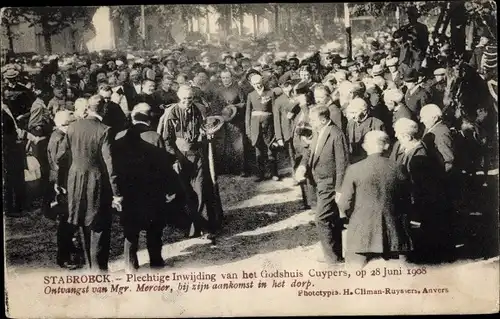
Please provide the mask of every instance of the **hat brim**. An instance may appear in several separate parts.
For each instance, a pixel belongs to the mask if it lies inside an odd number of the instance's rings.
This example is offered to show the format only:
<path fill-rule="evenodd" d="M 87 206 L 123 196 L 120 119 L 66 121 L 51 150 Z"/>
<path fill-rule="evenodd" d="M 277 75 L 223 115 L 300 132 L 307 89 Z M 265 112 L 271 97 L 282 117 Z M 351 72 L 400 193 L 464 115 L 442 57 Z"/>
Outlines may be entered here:
<path fill-rule="evenodd" d="M 237 113 L 237 111 L 236 107 L 232 105 L 228 105 L 223 108 L 221 112 L 222 113 L 221 117 L 222 116 L 225 122 L 229 122 L 232 120 L 233 120 Z"/>
<path fill-rule="evenodd" d="M 206 119 L 204 124 L 202 125 L 207 134 L 213 134 L 217 132 L 224 125 L 225 121 L 225 119 L 221 116 L 208 116 Z"/>

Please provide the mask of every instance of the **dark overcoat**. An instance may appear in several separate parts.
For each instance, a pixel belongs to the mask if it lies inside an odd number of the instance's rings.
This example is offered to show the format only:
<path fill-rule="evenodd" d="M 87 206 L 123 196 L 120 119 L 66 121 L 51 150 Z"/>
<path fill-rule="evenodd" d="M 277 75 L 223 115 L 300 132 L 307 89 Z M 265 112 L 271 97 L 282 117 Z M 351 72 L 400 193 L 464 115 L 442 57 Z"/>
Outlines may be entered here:
<path fill-rule="evenodd" d="M 377 154 L 374 154 L 348 168 L 344 180 L 341 193 L 341 198 L 338 204 L 340 210 L 344 211 L 349 220 L 347 236 L 346 250 L 353 253 L 380 253 L 403 252 L 408 251 L 411 247 L 405 217 L 410 201 L 408 180 L 401 166 L 394 161 Z"/>
<path fill-rule="evenodd" d="M 110 133 L 110 127 L 104 124 L 94 116 L 89 116 L 84 119 L 76 121 L 69 126 L 67 134 L 62 146 L 69 149 L 68 155 L 71 162 L 67 182 L 69 216 L 68 223 L 80 226 L 89 226 L 95 229 L 107 227 L 111 221 L 111 210 L 112 196 L 121 196 L 114 167 L 111 143 L 114 137 Z M 64 175 L 60 174 L 58 178 L 58 184 L 63 184 Z M 57 159 L 58 165 L 62 164 L 65 160 L 63 156 Z"/>
<path fill-rule="evenodd" d="M 121 221 L 124 227 L 137 227 L 144 230 L 152 223 L 165 224 L 167 212 L 166 195 L 175 193 L 176 189 L 177 179 L 172 168 L 173 163 L 169 158 L 164 142 L 160 135 L 149 126 L 138 122 L 128 129 L 120 132 L 116 135 L 114 152 L 116 159 L 115 168 L 119 178 L 120 189 L 124 198 L 123 205 L 123 211 L 121 215 Z"/>

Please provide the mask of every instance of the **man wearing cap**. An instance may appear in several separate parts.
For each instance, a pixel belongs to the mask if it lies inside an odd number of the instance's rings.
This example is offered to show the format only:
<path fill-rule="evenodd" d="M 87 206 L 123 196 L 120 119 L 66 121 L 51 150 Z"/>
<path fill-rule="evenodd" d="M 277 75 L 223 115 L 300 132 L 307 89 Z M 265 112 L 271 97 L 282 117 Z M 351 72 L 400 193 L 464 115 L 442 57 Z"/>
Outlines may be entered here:
<path fill-rule="evenodd" d="M 446 72 L 446 68 L 438 68 L 433 72 L 434 76 L 434 80 L 430 84 L 428 89 L 429 93 L 432 98 L 432 103 L 438 105 L 442 110 L 444 107 L 444 97 L 447 84 Z"/>
<path fill-rule="evenodd" d="M 274 152 L 269 148 L 275 135 L 275 129 L 273 123 L 273 108 L 275 97 L 272 91 L 264 87 L 262 75 L 253 73 L 250 77 L 250 81 L 255 90 L 247 96 L 246 107 L 245 126 L 247 135 L 251 141 L 251 145 L 255 147 L 257 163 L 258 173 L 257 181 L 261 181 L 265 179 L 265 174 L 266 158 L 270 160 L 271 168 L 271 172 L 273 180 L 279 180 L 277 168 L 277 164 Z"/>
<path fill-rule="evenodd" d="M 62 167 L 68 160 L 68 156 L 71 160 L 70 168 L 67 175 L 60 169 L 58 173 L 56 190 L 68 193 L 69 222 L 74 225 L 80 227 L 87 265 L 91 270 L 98 269 L 103 272 L 108 270 L 112 215 L 111 208 L 115 207 L 120 212 L 122 200 L 114 166 L 114 157 L 111 146 L 113 139 L 109 126 L 102 123 L 104 112 L 104 103 L 101 96 L 96 95 L 89 98 L 88 116 L 71 124 L 68 129 L 66 137 L 62 142 L 60 155 L 56 161 L 58 167 Z M 61 186 L 67 183 L 67 190 Z"/>
<path fill-rule="evenodd" d="M 178 74 L 177 69 L 177 61 L 173 56 L 169 56 L 163 60 L 164 67 L 163 71 L 164 75 L 169 75 L 175 78 Z"/>
<path fill-rule="evenodd" d="M 213 240 L 221 225 L 222 213 L 222 207 L 215 197 L 215 191 L 210 179 L 205 134 L 202 128 L 204 120 L 200 109 L 193 103 L 194 95 L 191 86 L 182 85 L 178 91 L 179 102 L 171 107 L 166 118 L 166 126 L 158 132 L 164 137 L 166 149 L 174 163 L 174 169 L 178 174 L 183 196 L 187 211 L 192 223 L 189 236 L 196 237 L 205 234 L 207 238 Z"/>
<path fill-rule="evenodd" d="M 388 125 L 386 126 L 388 133 L 391 138 L 395 137 L 393 129 L 394 124 L 401 118 L 405 118 L 413 120 L 416 118 L 412 112 L 408 109 L 404 103 L 404 95 L 401 90 L 397 89 L 386 89 L 383 96 L 385 105 L 392 114 L 392 125 Z"/>
<path fill-rule="evenodd" d="M 166 203 L 172 200 L 177 189 L 177 178 L 172 168 L 173 162 L 166 151 L 163 139 L 151 126 L 151 107 L 144 103 L 138 103 L 131 112 L 132 127 L 120 132 L 116 136 L 114 153 L 118 160 L 115 166 L 124 199 L 123 204 L 123 211 L 119 217 L 124 231 L 124 254 L 126 269 L 135 270 L 139 268 L 137 256 L 139 235 L 141 230 L 146 230 L 147 246 L 151 268 L 164 267 L 164 262 L 161 255 L 162 241 L 162 234 L 166 219 L 166 212 L 173 213 Z"/>
<path fill-rule="evenodd" d="M 403 76 L 403 80 L 405 85 L 407 89 L 405 96 L 405 104 L 416 117 L 418 117 L 420 110 L 424 105 L 428 104 L 431 100 L 430 96 L 426 89 L 422 87 L 421 83 L 418 83 L 418 72 L 414 69 L 408 69 Z"/>
<path fill-rule="evenodd" d="M 29 111 L 33 102 L 29 95 L 28 90 L 25 86 L 20 85 L 18 81 L 20 74 L 18 70 L 13 67 L 6 70 L 4 70 L 2 75 L 3 77 L 2 90 L 5 98 L 4 101 L 8 106 L 16 120 L 21 127 L 25 127 L 27 121 L 29 117 L 30 113 Z"/>
<path fill-rule="evenodd" d="M 389 71 L 384 74 L 384 78 L 388 81 L 392 82 L 399 88 L 401 88 L 403 84 L 401 74 L 398 69 L 398 59 L 397 57 L 393 57 L 386 60 L 386 65 Z"/>

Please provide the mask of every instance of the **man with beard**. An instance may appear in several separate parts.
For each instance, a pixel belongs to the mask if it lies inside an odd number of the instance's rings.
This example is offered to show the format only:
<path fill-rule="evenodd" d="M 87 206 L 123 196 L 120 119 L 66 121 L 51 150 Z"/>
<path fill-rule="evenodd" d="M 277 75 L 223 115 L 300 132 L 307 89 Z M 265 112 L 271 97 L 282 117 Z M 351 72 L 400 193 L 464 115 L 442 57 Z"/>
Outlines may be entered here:
<path fill-rule="evenodd" d="M 223 108 L 228 105 L 234 105 L 237 109 L 237 113 L 230 123 L 226 123 L 226 127 L 234 126 L 241 138 L 242 142 L 242 163 L 240 172 L 242 177 L 248 177 L 250 173 L 249 155 L 250 151 L 250 144 L 246 135 L 245 124 L 245 106 L 246 106 L 244 93 L 236 81 L 235 82 L 230 71 L 226 70 L 226 71 L 221 72 L 221 79 L 222 85 L 215 90 L 213 106 L 218 105 L 220 109 L 219 116 L 221 113 Z"/>
<path fill-rule="evenodd" d="M 149 254 L 151 268 L 160 268 L 165 265 L 161 255 L 162 241 L 162 234 L 166 219 L 166 212 L 168 212 L 167 202 L 171 201 L 175 195 L 177 178 L 172 168 L 173 162 L 169 162 L 169 156 L 165 149 L 165 144 L 161 136 L 151 128 L 151 107 L 143 102 L 134 107 L 131 115 L 132 126 L 128 129 L 117 134 L 115 144 L 115 153 L 118 159 L 116 169 L 120 179 L 121 190 L 124 197 L 122 214 L 120 219 L 124 229 L 124 252 L 126 268 L 133 271 L 139 268 L 137 255 L 139 235 L 141 230 L 146 230 L 147 247 Z"/>
<path fill-rule="evenodd" d="M 392 114 L 392 124 L 387 126 L 388 133 L 391 138 L 395 137 L 393 129 L 394 125 L 399 119 L 404 118 L 414 120 L 415 118 L 413 114 L 404 104 L 404 94 L 400 90 L 396 89 L 389 89 L 384 92 L 384 103 L 387 108 Z"/>
<path fill-rule="evenodd" d="M 192 223 L 189 236 L 196 237 L 204 235 L 213 242 L 216 233 L 220 228 L 223 214 L 220 199 L 209 177 L 209 172 L 205 133 L 202 129 L 203 119 L 202 114 L 198 107 L 193 104 L 194 95 L 191 86 L 181 86 L 178 91 L 179 103 L 173 105 L 166 119 L 166 127 L 160 134 L 165 137 L 165 143 L 167 151 L 174 162 L 174 169 L 178 174 L 188 213 Z"/>
<path fill-rule="evenodd" d="M 273 121 L 273 114 L 272 114 L 275 96 L 271 90 L 264 88 L 263 81 L 261 74 L 251 74 L 250 81 L 255 90 L 250 93 L 247 98 L 245 122 L 246 133 L 251 141 L 251 145 L 255 147 L 258 172 L 258 176 L 255 182 L 263 181 L 265 178 L 266 157 L 270 161 L 272 178 L 276 181 L 279 180 L 277 168 L 277 164 L 274 152 L 270 148 L 275 132 Z"/>
<path fill-rule="evenodd" d="M 128 126 L 128 122 L 127 118 L 120 105 L 119 105 L 111 100 L 111 97 L 113 93 L 112 89 L 110 85 L 106 83 L 100 83 L 98 90 L 99 96 L 101 96 L 103 104 L 102 116 L 103 118 L 102 123 L 110 127 L 113 134 L 115 134 L 120 131 L 124 129 Z"/>
<path fill-rule="evenodd" d="M 291 53 L 293 54 L 289 54 L 288 63 L 289 61 L 289 70 L 283 74 L 283 80 L 290 80 L 294 81 L 295 80 L 300 79 L 299 72 L 298 74 L 299 64 L 300 62 L 296 55 L 296 54 Z"/>
<path fill-rule="evenodd" d="M 347 138 L 349 145 L 351 163 L 355 163 L 365 158 L 366 154 L 362 146 L 362 144 L 365 134 L 372 130 L 386 131 L 383 122 L 369 114 L 367 102 L 360 98 L 354 98 L 349 104 L 346 109 L 346 117 L 348 118 L 347 131 Z"/>

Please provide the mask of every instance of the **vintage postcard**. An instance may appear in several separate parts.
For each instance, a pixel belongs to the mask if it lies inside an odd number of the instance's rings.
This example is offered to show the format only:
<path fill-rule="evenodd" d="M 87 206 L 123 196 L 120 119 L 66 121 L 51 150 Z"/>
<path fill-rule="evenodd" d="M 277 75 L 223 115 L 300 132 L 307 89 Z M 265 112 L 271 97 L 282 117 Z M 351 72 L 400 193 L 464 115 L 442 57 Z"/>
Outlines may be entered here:
<path fill-rule="evenodd" d="M 500 273 L 499 269 L 497 7 L 493 0 L 350 3 L 263 3 L 37 7 L 6 7 L 1 9 L 2 141 L 5 313 L 8 318 L 116 318 L 348 315 L 469 314 L 499 312 Z"/>

